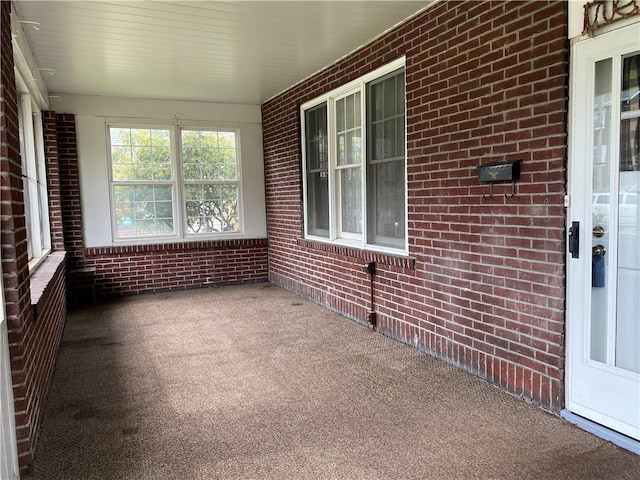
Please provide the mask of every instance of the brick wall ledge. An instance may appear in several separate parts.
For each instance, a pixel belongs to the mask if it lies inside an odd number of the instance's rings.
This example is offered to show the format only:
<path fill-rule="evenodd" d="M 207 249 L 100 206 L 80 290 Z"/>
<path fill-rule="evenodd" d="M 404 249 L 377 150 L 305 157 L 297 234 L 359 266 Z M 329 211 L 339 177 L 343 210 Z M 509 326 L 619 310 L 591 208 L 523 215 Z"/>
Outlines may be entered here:
<path fill-rule="evenodd" d="M 314 241 L 302 238 L 298 238 L 297 243 L 301 247 L 324 252 L 331 254 L 353 258 L 364 261 L 374 261 L 379 264 L 402 268 L 411 270 L 415 270 L 416 261 L 413 257 L 389 254 L 359 249 L 357 248 Z"/>
<path fill-rule="evenodd" d="M 47 257 L 30 276 L 30 290 L 32 307 L 37 311 L 38 307 L 44 305 L 50 292 L 50 286 L 54 283 L 53 281 L 60 272 L 65 264 L 66 256 L 66 251 L 55 251 L 50 253 Z"/>
<path fill-rule="evenodd" d="M 178 242 L 138 245 L 122 245 L 99 247 L 88 247 L 84 249 L 84 255 L 87 257 L 104 255 L 123 254 L 149 253 L 158 252 L 168 252 L 223 248 L 267 247 L 268 242 L 268 238 L 260 238 L 256 239 L 239 239 Z"/>

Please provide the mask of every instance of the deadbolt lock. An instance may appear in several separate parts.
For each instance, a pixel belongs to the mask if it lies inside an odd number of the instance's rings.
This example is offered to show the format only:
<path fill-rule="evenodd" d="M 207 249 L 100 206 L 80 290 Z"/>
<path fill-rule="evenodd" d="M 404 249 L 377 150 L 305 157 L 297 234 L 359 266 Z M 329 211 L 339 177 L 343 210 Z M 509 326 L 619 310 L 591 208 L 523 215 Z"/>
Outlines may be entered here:
<path fill-rule="evenodd" d="M 599 238 L 603 237 L 605 233 L 605 229 L 602 226 L 598 225 L 593 228 L 593 235 L 595 238 Z"/>

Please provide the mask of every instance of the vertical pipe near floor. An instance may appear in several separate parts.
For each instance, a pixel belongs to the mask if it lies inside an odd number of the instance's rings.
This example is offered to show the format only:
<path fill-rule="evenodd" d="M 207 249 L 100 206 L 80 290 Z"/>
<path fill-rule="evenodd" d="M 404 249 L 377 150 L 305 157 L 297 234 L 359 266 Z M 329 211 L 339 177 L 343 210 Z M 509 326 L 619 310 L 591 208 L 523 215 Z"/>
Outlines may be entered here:
<path fill-rule="evenodd" d="M 370 279 L 370 310 L 367 315 L 367 321 L 374 329 L 376 326 L 376 317 L 374 295 L 374 276 L 376 272 L 376 265 L 375 261 L 365 262 L 364 266 L 365 272 L 369 275 Z"/>

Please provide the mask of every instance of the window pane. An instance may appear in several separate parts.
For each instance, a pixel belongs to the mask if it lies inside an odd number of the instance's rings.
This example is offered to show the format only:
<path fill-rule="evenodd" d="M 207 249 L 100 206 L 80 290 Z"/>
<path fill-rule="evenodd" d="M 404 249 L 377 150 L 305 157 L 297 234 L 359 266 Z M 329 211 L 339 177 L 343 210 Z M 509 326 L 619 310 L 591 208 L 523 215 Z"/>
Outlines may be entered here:
<path fill-rule="evenodd" d="M 396 97 L 396 81 L 395 77 L 392 77 L 382 82 L 382 87 L 384 90 L 384 117 L 388 118 L 388 117 L 396 115 L 396 104 L 397 106 Z"/>
<path fill-rule="evenodd" d="M 336 123 L 337 127 L 336 132 L 337 163 L 339 166 L 357 164 L 361 163 L 362 155 L 360 105 L 360 92 L 357 92 L 336 102 Z"/>
<path fill-rule="evenodd" d="M 624 59 L 623 66 L 623 75 L 621 101 L 621 111 L 626 113 L 625 118 L 621 123 L 620 168 L 621 172 L 640 171 L 640 55 L 634 55 Z M 637 192 L 638 186 L 635 187 Z"/>
<path fill-rule="evenodd" d="M 159 147 L 154 147 L 153 150 L 154 173 L 153 180 L 171 180 L 172 176 L 171 167 L 171 158 L 170 147 L 161 146 Z"/>
<path fill-rule="evenodd" d="M 640 171 L 640 116 L 637 118 L 631 118 L 621 121 L 620 150 L 620 171 L 625 172 Z"/>
<path fill-rule="evenodd" d="M 316 236 L 329 237 L 329 206 L 328 183 L 328 176 L 326 171 L 320 172 L 307 173 L 307 209 L 308 233 Z"/>
<path fill-rule="evenodd" d="M 362 199 L 361 168 L 359 167 L 340 170 L 340 190 L 341 212 L 341 232 L 345 233 L 362 234 Z"/>
<path fill-rule="evenodd" d="M 384 118 L 384 88 L 383 90 L 384 83 L 378 83 L 370 84 L 368 93 L 369 97 L 369 112 L 370 120 L 374 122 L 380 119 Z"/>
<path fill-rule="evenodd" d="M 307 168 L 310 170 L 326 170 L 328 157 L 327 144 L 327 129 L 326 104 L 320 106 L 305 112 L 305 129 L 306 135 L 305 139 Z"/>
<path fill-rule="evenodd" d="M 305 134 L 306 186 L 306 196 L 305 200 L 308 234 L 325 237 L 329 237 L 329 203 L 328 180 L 327 113 L 327 104 L 323 104 L 305 111 Z"/>
<path fill-rule="evenodd" d="M 371 125 L 371 136 L 370 141 L 371 160 L 381 160 L 404 156 L 404 118 L 392 118 L 387 120 L 381 120 Z"/>
<path fill-rule="evenodd" d="M 157 146 L 163 146 L 170 147 L 170 134 L 169 130 L 151 130 L 151 141 L 152 145 Z"/>
<path fill-rule="evenodd" d="M 405 199 L 404 180 L 405 170 L 404 161 L 395 161 L 380 163 L 371 166 L 369 172 L 369 187 L 368 191 L 369 199 L 369 234 L 368 243 L 390 246 L 397 246 L 404 245 L 405 229 Z"/>
<path fill-rule="evenodd" d="M 194 234 L 230 232 L 239 232 L 238 201 L 238 186 L 234 184 L 188 184 L 185 189 L 185 194 L 187 218 L 187 233 Z"/>
<path fill-rule="evenodd" d="M 405 117 L 404 72 L 394 72 L 388 76 L 370 83 L 367 90 L 368 120 L 368 139 L 367 197 L 368 243 L 393 247 L 401 247 L 405 245 L 405 183 Z"/>
<path fill-rule="evenodd" d="M 346 122 L 345 127 L 347 130 L 352 129 L 356 126 L 355 120 L 354 115 L 355 117 L 354 97 L 355 96 L 351 95 L 346 97 L 345 114 L 345 118 Z"/>
<path fill-rule="evenodd" d="M 345 99 L 341 99 L 336 102 L 336 131 L 344 131 L 346 127 L 345 125 L 346 123 L 345 117 L 346 115 L 346 103 Z"/>
<path fill-rule="evenodd" d="M 149 129 L 131 129 L 131 144 L 135 146 L 150 146 L 152 143 L 151 139 L 152 137 L 152 131 Z"/>
<path fill-rule="evenodd" d="M 359 129 L 356 131 L 351 131 L 346 134 L 347 146 L 347 153 L 348 151 L 347 162 L 349 164 L 360 164 L 362 159 L 362 150 L 361 133 Z"/>
<path fill-rule="evenodd" d="M 132 159 L 131 148 L 128 146 L 112 146 L 111 148 L 112 164 L 123 164 L 128 165 L 132 164 Z"/>
<path fill-rule="evenodd" d="M 386 157 L 385 152 L 384 125 L 383 123 L 377 123 L 370 125 L 369 136 L 369 146 L 370 144 L 369 155 L 372 160 L 384 159 Z"/>
<path fill-rule="evenodd" d="M 170 130 L 152 129 L 110 128 L 111 158 L 112 177 L 114 181 L 122 181 L 171 180 L 172 176 L 171 167 L 171 156 L 169 144 Z"/>
<path fill-rule="evenodd" d="M 396 123 L 394 118 L 390 120 L 385 120 L 383 123 L 383 138 L 379 140 L 381 140 L 385 146 L 384 151 L 384 158 L 391 158 L 396 156 Z"/>
<path fill-rule="evenodd" d="M 237 169 L 236 141 L 234 132 L 226 132 L 191 130 L 181 130 L 183 173 L 185 180 L 209 180 L 216 181 L 237 180 Z"/>
<path fill-rule="evenodd" d="M 404 72 L 396 72 L 387 77 L 368 84 L 368 130 L 369 140 L 368 145 L 369 159 L 374 160 L 379 160 L 404 157 L 405 141 L 405 123 Z"/>
<path fill-rule="evenodd" d="M 623 60 L 623 73 L 621 99 L 621 111 L 623 112 L 640 111 L 640 55 L 634 55 L 628 57 Z"/>
<path fill-rule="evenodd" d="M 174 234 L 172 187 L 161 185 L 115 185 L 113 189 L 115 212 L 116 239 L 170 235 Z"/>
<path fill-rule="evenodd" d="M 131 144 L 131 130 L 126 128 L 110 128 L 110 144 L 113 146 L 119 145 L 123 145 L 130 146 Z"/>
<path fill-rule="evenodd" d="M 350 131 L 337 135 L 336 143 L 338 152 L 337 155 L 337 164 L 341 166 L 349 165 L 360 164 L 362 159 L 362 141 L 359 130 L 357 131 Z"/>

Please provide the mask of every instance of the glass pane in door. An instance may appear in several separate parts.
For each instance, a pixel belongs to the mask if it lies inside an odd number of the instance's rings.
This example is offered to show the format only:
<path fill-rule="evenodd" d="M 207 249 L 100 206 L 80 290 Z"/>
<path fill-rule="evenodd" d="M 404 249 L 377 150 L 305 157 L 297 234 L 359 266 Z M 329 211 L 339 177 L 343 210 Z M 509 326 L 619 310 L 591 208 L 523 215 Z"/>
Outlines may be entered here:
<path fill-rule="evenodd" d="M 617 367 L 640 373 L 640 351 L 639 347 L 640 331 L 640 212 L 638 206 L 638 199 L 640 188 L 640 53 L 623 58 L 620 115 L 620 146 L 618 212 L 617 310 L 615 363 Z"/>
<path fill-rule="evenodd" d="M 591 257 L 592 265 L 591 313 L 590 336 L 590 358 L 601 363 L 607 363 L 609 298 L 606 286 L 608 283 L 606 278 L 610 256 L 605 255 L 609 238 L 611 214 L 611 193 L 610 164 L 612 111 L 611 107 L 612 91 L 612 60 L 608 59 L 595 63 L 595 78 L 593 124 L 593 152 L 592 215 L 593 249 Z M 596 251 L 597 246 L 601 246 L 604 250 Z"/>
<path fill-rule="evenodd" d="M 593 144 L 592 222 L 591 281 L 590 359 L 640 374 L 640 242 L 640 213 L 638 208 L 640 187 L 640 53 L 622 58 L 614 69 L 614 61 L 610 59 L 596 62 L 595 70 Z M 614 105 L 620 87 L 620 106 Z"/>

